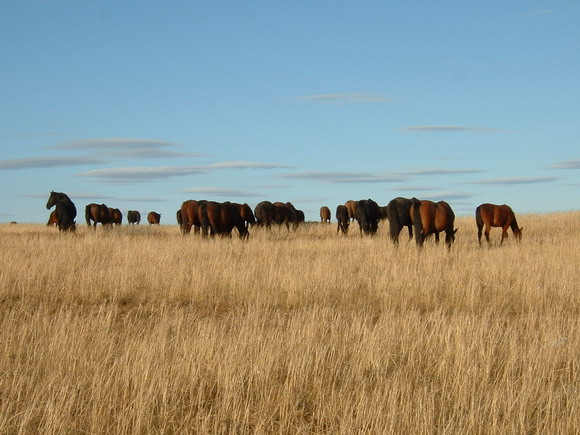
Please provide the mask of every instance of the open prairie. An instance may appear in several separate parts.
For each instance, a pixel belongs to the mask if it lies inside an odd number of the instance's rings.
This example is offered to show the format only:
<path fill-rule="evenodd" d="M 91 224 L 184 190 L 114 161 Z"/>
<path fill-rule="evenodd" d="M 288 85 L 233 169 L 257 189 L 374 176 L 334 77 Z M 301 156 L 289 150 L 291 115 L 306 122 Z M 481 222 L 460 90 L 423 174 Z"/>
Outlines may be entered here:
<path fill-rule="evenodd" d="M 380 223 L 378 236 L 361 238 L 355 223 L 346 237 L 336 234 L 336 224 L 308 224 L 295 232 L 250 230 L 250 240 L 229 239 L 201 240 L 192 235 L 181 237 L 178 226 L 99 228 L 95 233 L 80 225 L 76 234 L 61 234 L 43 225 L 0 225 L 0 433 L 426 433 L 580 433 L 580 212 L 539 215 L 518 215 L 524 239 L 517 245 L 512 236 L 500 247 L 500 229 L 492 229 L 492 248 L 479 248 L 474 217 L 458 218 L 456 243 L 450 252 L 428 240 L 421 251 L 402 232 L 402 243 L 396 250 L 388 238 L 386 221 Z"/>

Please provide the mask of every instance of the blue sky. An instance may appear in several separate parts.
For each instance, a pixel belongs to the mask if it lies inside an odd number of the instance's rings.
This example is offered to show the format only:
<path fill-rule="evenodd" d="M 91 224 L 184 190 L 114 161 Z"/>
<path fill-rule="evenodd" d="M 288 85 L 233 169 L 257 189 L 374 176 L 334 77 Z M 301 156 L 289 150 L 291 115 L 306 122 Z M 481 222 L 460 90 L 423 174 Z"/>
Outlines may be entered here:
<path fill-rule="evenodd" d="M 119 208 L 161 212 L 162 223 L 175 224 L 175 212 L 186 199 L 246 202 L 253 206 L 261 200 L 290 201 L 305 212 L 308 220 L 317 220 L 319 207 L 326 204 L 332 209 L 350 199 L 374 198 L 381 206 L 396 196 L 448 201 L 458 215 L 471 214 L 480 202 L 509 203 L 516 213 L 566 211 L 580 208 L 580 2 L 562 1 L 463 2 L 457 1 L 372 1 L 364 2 L 300 1 L 292 2 L 176 1 L 0 0 L 0 175 L 2 207 L 0 221 L 45 222 L 49 212 L 44 208 L 50 190 L 67 192 L 80 211 L 91 201 Z"/>

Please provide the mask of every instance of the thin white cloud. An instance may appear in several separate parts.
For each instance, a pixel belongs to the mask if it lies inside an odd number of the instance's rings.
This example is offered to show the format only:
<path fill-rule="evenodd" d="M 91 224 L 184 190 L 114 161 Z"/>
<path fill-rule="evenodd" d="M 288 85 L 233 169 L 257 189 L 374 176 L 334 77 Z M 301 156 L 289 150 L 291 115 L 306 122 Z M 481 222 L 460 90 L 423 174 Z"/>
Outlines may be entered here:
<path fill-rule="evenodd" d="M 577 160 L 570 160 L 566 161 L 558 162 L 549 166 L 550 168 L 557 169 L 580 169 L 580 159 L 575 159 Z"/>
<path fill-rule="evenodd" d="M 146 139 L 132 138 L 123 138 L 113 137 L 111 138 L 98 138 L 82 139 L 62 142 L 49 148 L 58 149 L 80 150 L 97 149 L 134 149 L 155 148 L 172 147 L 180 145 L 167 141 Z"/>
<path fill-rule="evenodd" d="M 114 182 L 138 182 L 164 179 L 179 176 L 205 173 L 199 167 L 193 166 L 183 166 L 179 167 L 171 166 L 165 166 L 161 167 L 126 167 L 98 169 L 92 170 L 77 174 L 78 176 L 92 178 L 103 181 Z"/>
<path fill-rule="evenodd" d="M 402 191 L 406 192 L 411 191 L 411 192 L 428 191 L 432 191 L 437 189 L 435 187 L 427 186 L 399 186 L 395 188 L 393 188 L 393 190 L 398 191 Z"/>
<path fill-rule="evenodd" d="M 207 165 L 201 168 L 208 169 L 284 169 L 291 168 L 291 166 L 280 164 L 276 164 L 253 162 L 238 161 L 236 162 L 223 162 Z"/>
<path fill-rule="evenodd" d="M 443 192 L 431 193 L 423 195 L 418 196 L 419 199 L 431 200 L 432 201 L 449 200 L 447 201 L 455 200 L 468 199 L 472 197 L 473 195 L 469 193 L 461 192 L 445 191 Z"/>
<path fill-rule="evenodd" d="M 214 187 L 203 187 L 199 188 L 191 188 L 187 189 L 179 190 L 180 193 L 189 193 L 202 194 L 214 196 L 225 197 L 258 197 L 259 195 L 253 192 L 230 188 Z"/>
<path fill-rule="evenodd" d="M 500 185 L 511 185 L 526 184 L 543 183 L 547 183 L 552 182 L 558 179 L 557 177 L 507 177 L 503 178 L 493 178 L 470 182 L 468 184 Z"/>
<path fill-rule="evenodd" d="M 308 171 L 304 172 L 299 172 L 280 175 L 284 178 L 301 179 L 332 183 L 379 183 L 405 181 L 407 178 L 401 175 L 374 175 L 370 173 L 360 172 L 343 172 L 321 171 Z"/>
<path fill-rule="evenodd" d="M 377 94 L 367 93 L 334 93 L 330 94 L 324 94 L 308 95 L 297 97 L 301 100 L 319 103 L 346 104 L 361 103 L 391 102 L 393 100 L 391 99 Z"/>
<path fill-rule="evenodd" d="M 14 159 L 0 160 L 0 170 L 11 170 L 37 168 L 48 168 L 72 166 L 78 166 L 92 164 L 99 164 L 103 163 L 102 160 L 91 157 L 39 157 L 37 158 L 26 158 Z"/>
<path fill-rule="evenodd" d="M 415 175 L 445 175 L 466 174 L 481 173 L 486 171 L 479 170 L 467 169 L 454 169 L 432 168 L 424 168 L 418 169 L 411 170 L 404 172 L 404 174 Z"/>
<path fill-rule="evenodd" d="M 510 133 L 514 131 L 510 130 L 506 130 L 488 127 L 474 126 L 465 126 L 443 125 L 418 125 L 416 126 L 412 126 L 402 127 L 397 129 L 398 131 L 407 132 L 426 132 L 430 133 L 434 132 L 436 133 L 443 132 L 441 133 L 450 132 L 465 132 L 488 133 Z"/>

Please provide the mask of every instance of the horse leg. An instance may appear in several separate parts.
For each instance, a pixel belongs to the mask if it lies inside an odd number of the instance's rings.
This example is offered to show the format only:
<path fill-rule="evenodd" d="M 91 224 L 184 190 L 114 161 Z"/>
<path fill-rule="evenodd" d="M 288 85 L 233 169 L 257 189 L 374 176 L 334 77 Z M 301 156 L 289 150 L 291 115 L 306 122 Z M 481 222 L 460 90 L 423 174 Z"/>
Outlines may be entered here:
<path fill-rule="evenodd" d="M 409 239 L 412 239 L 413 237 L 413 227 L 412 225 L 408 225 Z"/>
<path fill-rule="evenodd" d="M 436 245 L 438 245 L 440 240 L 439 236 L 439 232 L 435 232 L 434 235 L 435 233 L 435 241 Z"/>
<path fill-rule="evenodd" d="M 485 233 L 485 237 L 489 247 L 490 245 L 491 247 L 490 234 L 491 226 L 487 224 L 486 223 Z"/>
<path fill-rule="evenodd" d="M 507 224 L 503 227 L 502 228 L 502 233 L 500 245 L 503 244 L 504 238 L 505 240 L 508 236 L 507 229 L 508 231 L 509 225 Z"/>

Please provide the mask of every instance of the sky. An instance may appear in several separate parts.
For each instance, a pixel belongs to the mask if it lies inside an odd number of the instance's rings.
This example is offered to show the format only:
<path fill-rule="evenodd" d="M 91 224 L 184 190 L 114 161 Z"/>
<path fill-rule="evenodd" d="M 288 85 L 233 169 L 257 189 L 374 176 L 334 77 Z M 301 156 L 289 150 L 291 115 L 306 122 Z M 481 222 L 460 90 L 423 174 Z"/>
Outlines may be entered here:
<path fill-rule="evenodd" d="M 66 192 L 79 210 L 78 222 L 83 222 L 84 206 L 95 201 L 122 210 L 159 211 L 162 224 L 175 224 L 175 211 L 188 199 L 246 202 L 253 207 L 262 200 L 291 202 L 311 220 L 319 220 L 320 206 L 334 208 L 348 200 L 372 198 L 381 206 L 398 196 L 448 201 L 457 215 L 472 215 L 480 203 L 510 204 L 517 214 L 580 210 L 580 1 L 364 1 L 218 1 L 0 0 L 0 216 L 0 222 L 46 222 L 49 212 L 45 207 L 50 191 Z"/>

